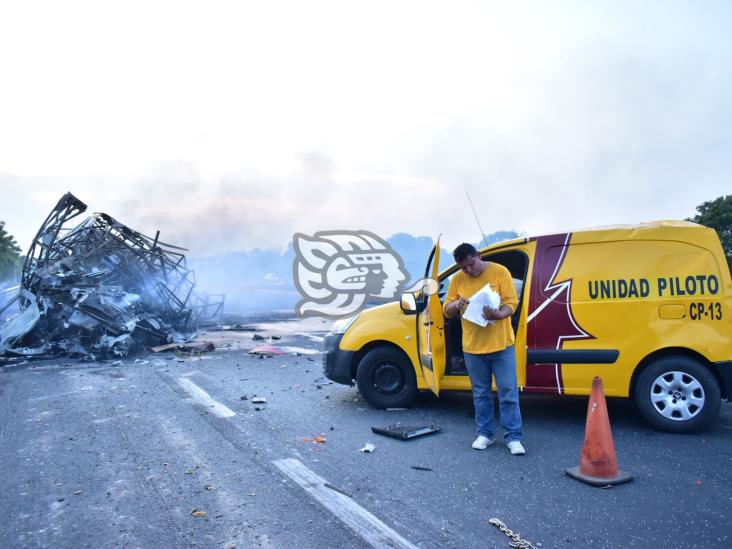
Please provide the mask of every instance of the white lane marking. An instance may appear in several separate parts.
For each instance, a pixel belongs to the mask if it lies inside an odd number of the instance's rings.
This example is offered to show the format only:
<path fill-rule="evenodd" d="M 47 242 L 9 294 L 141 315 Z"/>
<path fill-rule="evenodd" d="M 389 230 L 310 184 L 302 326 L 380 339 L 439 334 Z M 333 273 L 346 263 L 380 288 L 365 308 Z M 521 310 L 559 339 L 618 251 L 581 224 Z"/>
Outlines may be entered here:
<path fill-rule="evenodd" d="M 294 346 L 282 346 L 280 347 L 285 353 L 294 354 L 299 353 L 302 355 L 313 355 L 320 354 L 321 350 Z"/>
<path fill-rule="evenodd" d="M 178 378 L 177 382 L 194 400 L 206 408 L 212 413 L 218 417 L 225 418 L 236 416 L 236 413 L 226 406 L 215 400 L 206 392 L 189 379 L 185 378 Z"/>
<path fill-rule="evenodd" d="M 273 461 L 273 464 L 326 508 L 373 547 L 380 548 L 386 547 L 410 549 L 417 549 L 417 546 L 412 544 L 364 508 L 360 506 L 347 496 L 325 486 L 327 481 L 312 471 L 296 459 L 288 458 Z"/>
<path fill-rule="evenodd" d="M 294 332 L 294 335 L 298 335 L 306 337 L 313 341 L 318 342 L 324 342 L 324 337 L 311 334 L 303 332 Z"/>

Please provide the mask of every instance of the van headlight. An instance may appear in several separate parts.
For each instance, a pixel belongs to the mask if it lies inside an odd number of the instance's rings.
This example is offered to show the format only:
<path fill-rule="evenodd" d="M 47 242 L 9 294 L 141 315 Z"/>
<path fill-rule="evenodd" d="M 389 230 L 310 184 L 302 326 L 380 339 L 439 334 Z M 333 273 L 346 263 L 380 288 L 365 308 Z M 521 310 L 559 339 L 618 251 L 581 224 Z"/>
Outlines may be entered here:
<path fill-rule="evenodd" d="M 331 329 L 331 333 L 336 334 L 343 334 L 358 317 L 360 315 L 356 315 L 351 317 L 340 319 L 334 322 Z"/>

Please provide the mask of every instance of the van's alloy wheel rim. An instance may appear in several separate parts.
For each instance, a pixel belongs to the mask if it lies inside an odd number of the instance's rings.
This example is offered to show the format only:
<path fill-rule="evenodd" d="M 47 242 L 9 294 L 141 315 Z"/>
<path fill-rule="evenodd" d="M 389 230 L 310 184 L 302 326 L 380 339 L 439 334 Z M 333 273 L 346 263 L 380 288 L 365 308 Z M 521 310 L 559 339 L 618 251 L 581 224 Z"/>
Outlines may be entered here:
<path fill-rule="evenodd" d="M 671 371 L 659 375 L 651 385 L 650 396 L 654 409 L 665 418 L 674 421 L 687 421 L 698 415 L 704 407 L 705 401 L 705 396 L 703 388 L 699 381 L 687 372 Z"/>

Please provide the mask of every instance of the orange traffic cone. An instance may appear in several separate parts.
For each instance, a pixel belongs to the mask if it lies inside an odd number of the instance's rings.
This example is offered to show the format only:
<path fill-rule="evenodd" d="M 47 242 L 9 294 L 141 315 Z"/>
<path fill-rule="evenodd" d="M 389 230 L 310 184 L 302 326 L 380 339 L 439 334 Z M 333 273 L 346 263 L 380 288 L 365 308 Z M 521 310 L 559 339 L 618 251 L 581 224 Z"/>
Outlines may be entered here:
<path fill-rule="evenodd" d="M 631 481 L 632 475 L 619 471 L 602 382 L 601 377 L 594 377 L 588 407 L 585 435 L 579 466 L 564 470 L 566 474 L 576 479 L 594 486 L 602 486 L 619 484 Z"/>

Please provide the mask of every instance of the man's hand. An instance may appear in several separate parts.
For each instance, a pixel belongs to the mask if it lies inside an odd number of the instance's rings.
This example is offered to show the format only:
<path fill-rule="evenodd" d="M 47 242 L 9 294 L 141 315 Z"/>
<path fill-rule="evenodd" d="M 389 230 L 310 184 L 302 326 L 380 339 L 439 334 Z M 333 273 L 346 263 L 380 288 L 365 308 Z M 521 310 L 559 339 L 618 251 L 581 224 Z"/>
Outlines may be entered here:
<path fill-rule="evenodd" d="M 458 299 L 451 302 L 448 306 L 451 309 L 449 313 L 452 316 L 458 314 L 468 306 L 469 302 L 468 298 L 460 297 Z"/>
<path fill-rule="evenodd" d="M 459 297 L 454 303 L 455 303 L 458 309 L 462 310 L 466 307 L 467 307 L 469 303 L 468 299 L 463 297 Z"/>
<path fill-rule="evenodd" d="M 493 309 L 487 306 L 483 306 L 483 317 L 487 320 L 500 320 L 509 316 L 512 314 L 510 307 L 505 305 L 498 309 Z"/>

